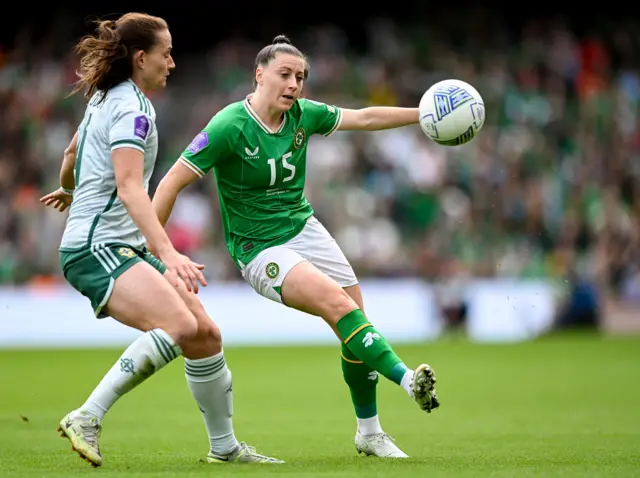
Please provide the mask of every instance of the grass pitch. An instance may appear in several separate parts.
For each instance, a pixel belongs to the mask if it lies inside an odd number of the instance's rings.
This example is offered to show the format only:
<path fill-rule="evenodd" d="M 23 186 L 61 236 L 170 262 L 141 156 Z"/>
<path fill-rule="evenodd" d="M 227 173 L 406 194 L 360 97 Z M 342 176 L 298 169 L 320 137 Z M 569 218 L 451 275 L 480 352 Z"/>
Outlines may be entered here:
<path fill-rule="evenodd" d="M 101 443 L 105 465 L 95 470 L 71 452 L 69 442 L 58 437 L 55 428 L 63 415 L 83 402 L 104 373 L 118 357 L 122 350 L 0 351 L 0 477 L 112 477 L 271 476 L 410 477 L 516 477 L 640 477 L 640 338 L 606 339 L 593 334 L 553 336 L 518 345 L 479 345 L 460 340 L 395 347 L 410 367 L 425 361 L 435 367 L 442 406 L 431 414 L 422 413 L 399 387 L 382 379 L 379 388 L 379 410 L 383 427 L 411 459 L 391 461 L 357 456 L 353 444 L 355 421 L 346 385 L 341 380 L 339 348 L 226 348 L 226 355 L 234 377 L 235 421 L 236 436 L 264 453 L 285 459 L 286 465 L 208 465 L 199 463 L 209 448 L 202 418 L 188 391 L 180 358 L 118 402 L 105 419 Z"/>

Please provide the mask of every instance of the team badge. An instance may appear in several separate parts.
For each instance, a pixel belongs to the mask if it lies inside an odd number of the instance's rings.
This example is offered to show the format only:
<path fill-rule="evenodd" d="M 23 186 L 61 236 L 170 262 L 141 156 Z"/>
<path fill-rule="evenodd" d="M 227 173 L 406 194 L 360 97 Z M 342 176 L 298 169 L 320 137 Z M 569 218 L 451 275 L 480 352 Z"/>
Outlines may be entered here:
<path fill-rule="evenodd" d="M 298 149 L 302 148 L 305 142 L 306 136 L 305 130 L 301 127 L 296 130 L 293 143 L 295 148 Z"/>
<path fill-rule="evenodd" d="M 267 264 L 265 271 L 267 276 L 271 279 L 275 279 L 279 274 L 279 266 L 275 262 L 271 262 Z"/>
<path fill-rule="evenodd" d="M 135 254 L 131 249 L 123 247 L 119 247 L 121 248 L 117 249 L 117 252 L 120 256 L 128 258 L 131 258 L 135 256 Z"/>

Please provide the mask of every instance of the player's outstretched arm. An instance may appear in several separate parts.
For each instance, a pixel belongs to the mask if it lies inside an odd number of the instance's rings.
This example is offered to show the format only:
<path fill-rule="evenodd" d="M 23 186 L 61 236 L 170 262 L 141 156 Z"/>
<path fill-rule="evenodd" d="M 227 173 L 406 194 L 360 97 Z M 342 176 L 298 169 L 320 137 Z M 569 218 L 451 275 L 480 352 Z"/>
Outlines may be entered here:
<path fill-rule="evenodd" d="M 179 161 L 174 164 L 174 165 L 167 173 L 160 182 L 153 197 L 152 204 L 155 212 L 160 222 L 163 226 L 167 223 L 172 211 L 178 195 L 184 188 L 200 177 L 189 168 Z"/>
<path fill-rule="evenodd" d="M 74 172 L 78 134 L 77 131 L 69 145 L 65 150 L 63 154 L 63 160 L 60 173 L 60 183 L 61 187 L 39 199 L 46 206 L 52 206 L 62 212 L 66 210 L 72 202 L 75 185 Z"/>
<path fill-rule="evenodd" d="M 392 129 L 419 123 L 419 108 L 384 107 L 368 107 L 361 109 L 342 109 L 342 120 L 338 130 L 350 130 L 373 131 Z"/>

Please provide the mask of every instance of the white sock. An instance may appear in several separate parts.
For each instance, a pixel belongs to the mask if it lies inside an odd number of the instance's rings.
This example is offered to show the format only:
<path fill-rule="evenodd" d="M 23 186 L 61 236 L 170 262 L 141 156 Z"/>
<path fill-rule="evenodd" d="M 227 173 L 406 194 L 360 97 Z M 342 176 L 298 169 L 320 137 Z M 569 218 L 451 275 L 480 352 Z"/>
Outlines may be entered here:
<path fill-rule="evenodd" d="M 364 436 L 372 435 L 376 434 L 383 433 L 383 431 L 380 424 L 378 414 L 373 417 L 364 419 L 357 418 L 357 424 L 359 433 Z"/>
<path fill-rule="evenodd" d="M 414 374 L 414 370 L 408 370 L 404 375 L 401 381 L 400 385 L 409 395 L 412 399 L 414 396 L 413 391 L 411 386 L 411 382 Z"/>
<path fill-rule="evenodd" d="M 88 412 L 102 421 L 105 414 L 120 397 L 134 388 L 175 358 L 182 353 L 180 348 L 166 332 L 161 329 L 155 329 L 146 333 L 134 341 L 123 353 L 119 359 L 107 373 L 83 405 L 78 409 Z"/>
<path fill-rule="evenodd" d="M 190 360 L 185 358 L 185 373 L 188 385 L 203 415 L 210 442 L 211 451 L 220 455 L 226 455 L 235 449 L 238 445 L 233 429 L 232 417 L 233 411 L 232 376 L 224 358 L 223 351 L 213 356 L 201 359 Z"/>

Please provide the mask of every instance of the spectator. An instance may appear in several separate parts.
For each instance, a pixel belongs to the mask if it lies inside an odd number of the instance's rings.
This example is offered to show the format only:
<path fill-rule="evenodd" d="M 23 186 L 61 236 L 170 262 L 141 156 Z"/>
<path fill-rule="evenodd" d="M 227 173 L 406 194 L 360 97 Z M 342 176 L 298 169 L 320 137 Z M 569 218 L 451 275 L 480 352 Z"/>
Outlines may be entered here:
<path fill-rule="evenodd" d="M 527 24 L 515 42 L 498 23 L 485 25 L 481 50 L 460 33 L 477 29 L 456 28 L 452 34 L 439 27 L 415 30 L 386 22 L 372 24 L 368 52 L 353 52 L 346 34 L 333 26 L 308 28 L 306 49 L 314 66 L 305 94 L 325 102 L 357 106 L 373 103 L 416 105 L 429 84 L 445 77 L 458 77 L 476 86 L 486 101 L 487 121 L 481 134 L 470 144 L 457 148 L 438 147 L 415 128 L 367 135 L 347 132 L 310 140 L 307 192 L 323 222 L 337 238 L 360 276 L 420 276 L 427 280 L 501 276 L 563 279 L 572 270 L 586 271 L 576 278 L 574 292 L 581 296 L 579 284 L 594 284 L 614 294 L 637 297 L 640 250 L 640 158 L 640 75 L 633 62 L 639 45 L 635 31 L 621 24 L 613 36 L 592 33 L 580 39 L 559 21 Z M 62 150 L 71 138 L 84 110 L 81 97 L 67 98 L 76 64 L 68 49 L 74 39 L 57 35 L 36 44 L 23 34 L 13 50 L 0 49 L 0 186 L 5 200 L 0 202 L 0 284 L 26 283 L 41 277 L 60 278 L 56 249 L 65 218 L 37 205 L 38 196 L 56 187 Z M 158 112 L 161 143 L 156 182 L 212 114 L 223 105 L 242 98 L 250 89 L 253 45 L 245 39 L 233 38 L 212 46 L 203 65 L 202 56 L 182 59 L 165 92 L 152 99 Z M 203 183 L 184 196 L 169 230 L 177 246 L 196 259 L 215 264 L 206 269 L 219 280 L 238 280 L 238 272 L 225 253 L 214 185 Z M 483 22 L 500 21 L 485 15 Z"/>

